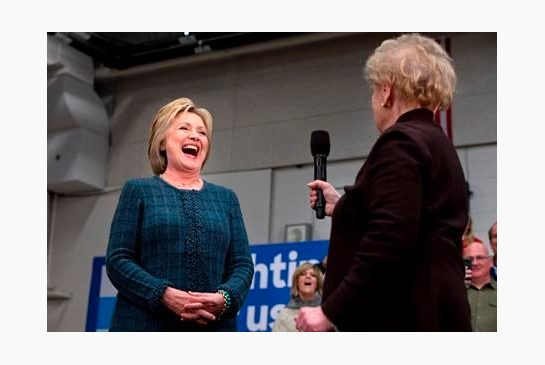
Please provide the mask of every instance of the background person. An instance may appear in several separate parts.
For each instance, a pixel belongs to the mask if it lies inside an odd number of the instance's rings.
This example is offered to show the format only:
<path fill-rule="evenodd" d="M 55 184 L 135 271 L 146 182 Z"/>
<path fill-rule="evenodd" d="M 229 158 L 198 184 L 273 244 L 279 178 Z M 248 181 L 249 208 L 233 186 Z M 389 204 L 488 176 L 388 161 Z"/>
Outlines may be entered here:
<path fill-rule="evenodd" d="M 254 269 L 245 228 L 237 197 L 230 189 L 202 180 L 201 170 L 209 155 L 212 130 L 212 117 L 206 109 L 196 107 L 190 99 L 180 97 L 159 109 L 151 126 L 148 148 L 148 156 L 155 176 L 127 181 L 122 190 L 112 223 L 106 257 L 107 276 L 118 291 L 110 331 L 231 331 L 236 329 L 236 316 L 250 287 Z"/>
<path fill-rule="evenodd" d="M 474 242 L 463 249 L 464 259 L 471 260 L 472 264 L 471 275 L 471 279 L 467 287 L 467 293 L 471 311 L 471 320 L 473 331 L 497 331 L 497 283 L 491 276 L 490 271 L 493 261 L 485 244 L 478 242 Z"/>
<path fill-rule="evenodd" d="M 307 262 L 300 265 L 294 272 L 292 279 L 291 293 L 290 300 L 287 305 L 283 309 L 279 311 L 272 329 L 273 332 L 292 332 L 297 331 L 295 324 L 295 320 L 301 307 L 315 307 L 320 305 L 322 294 L 322 274 L 318 266 Z"/>
<path fill-rule="evenodd" d="M 493 261 L 493 265 L 491 269 L 491 274 L 493 279 L 497 281 L 497 222 L 494 222 L 494 223 L 490 228 L 488 232 L 489 239 L 490 245 L 492 249 L 494 254 Z"/>

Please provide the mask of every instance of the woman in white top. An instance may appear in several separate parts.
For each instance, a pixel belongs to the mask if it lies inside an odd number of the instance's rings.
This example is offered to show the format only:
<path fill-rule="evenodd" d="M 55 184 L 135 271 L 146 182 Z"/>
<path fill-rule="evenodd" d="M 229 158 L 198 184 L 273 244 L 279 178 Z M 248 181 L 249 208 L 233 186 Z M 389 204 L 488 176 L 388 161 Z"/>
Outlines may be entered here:
<path fill-rule="evenodd" d="M 292 278 L 291 295 L 290 300 L 286 306 L 278 314 L 274 325 L 272 329 L 273 332 L 286 332 L 297 331 L 295 327 L 295 320 L 301 307 L 314 307 L 319 306 L 321 302 L 322 292 L 323 276 L 320 270 L 316 265 L 307 262 L 300 265 L 295 271 Z"/>

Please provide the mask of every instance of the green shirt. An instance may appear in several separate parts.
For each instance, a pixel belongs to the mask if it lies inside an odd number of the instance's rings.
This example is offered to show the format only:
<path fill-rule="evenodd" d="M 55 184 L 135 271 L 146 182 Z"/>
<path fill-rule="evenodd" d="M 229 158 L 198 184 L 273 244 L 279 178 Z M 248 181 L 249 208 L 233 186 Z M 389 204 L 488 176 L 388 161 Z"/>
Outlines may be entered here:
<path fill-rule="evenodd" d="M 468 299 L 471 310 L 471 322 L 473 331 L 480 332 L 497 332 L 497 282 L 492 279 L 490 283 L 487 284 L 480 289 L 476 288 L 473 284 L 467 287 Z"/>

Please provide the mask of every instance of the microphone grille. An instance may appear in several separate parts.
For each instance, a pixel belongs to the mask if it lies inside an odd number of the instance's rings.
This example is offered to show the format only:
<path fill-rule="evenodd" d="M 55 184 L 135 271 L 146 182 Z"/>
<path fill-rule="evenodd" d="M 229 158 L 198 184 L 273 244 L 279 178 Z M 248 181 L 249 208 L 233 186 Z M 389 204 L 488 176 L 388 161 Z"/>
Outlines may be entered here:
<path fill-rule="evenodd" d="M 311 147 L 311 152 L 313 156 L 320 154 L 320 155 L 324 155 L 328 156 L 330 152 L 330 146 L 329 133 L 324 130 L 316 130 L 311 133 L 311 139 L 310 143 Z"/>

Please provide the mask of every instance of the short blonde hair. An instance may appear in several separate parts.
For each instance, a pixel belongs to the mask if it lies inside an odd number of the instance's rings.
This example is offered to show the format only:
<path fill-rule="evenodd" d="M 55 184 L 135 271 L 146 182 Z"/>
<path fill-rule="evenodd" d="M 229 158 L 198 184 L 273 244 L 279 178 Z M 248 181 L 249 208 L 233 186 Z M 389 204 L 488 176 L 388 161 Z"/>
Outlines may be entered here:
<path fill-rule="evenodd" d="M 299 296 L 298 285 L 298 278 L 308 269 L 313 269 L 314 272 L 317 278 L 317 283 L 316 292 L 321 295 L 323 286 L 323 276 L 318 266 L 309 262 L 305 262 L 298 267 L 294 272 L 292 279 L 291 296 L 295 298 Z"/>
<path fill-rule="evenodd" d="M 369 56 L 364 69 L 365 77 L 371 82 L 378 85 L 387 85 L 398 91 L 405 100 L 418 102 L 421 106 L 432 110 L 439 109 L 446 109 L 452 104 L 456 83 L 456 76 L 453 65 L 453 60 L 447 53 L 434 39 L 417 34 L 405 34 L 393 39 L 386 40 Z"/>
<path fill-rule="evenodd" d="M 213 122 L 210 112 L 204 108 L 198 107 L 194 104 L 192 100 L 184 97 L 176 99 L 161 107 L 155 116 L 150 129 L 150 133 L 148 145 L 148 156 L 152 169 L 156 175 L 162 174 L 166 169 L 168 163 L 167 158 L 166 151 L 161 149 L 166 138 L 167 131 L 173 119 L 181 112 L 190 112 L 196 114 L 203 120 L 207 133 L 209 143 L 209 147 L 203 163 L 203 167 L 206 162 L 210 153 Z"/>

